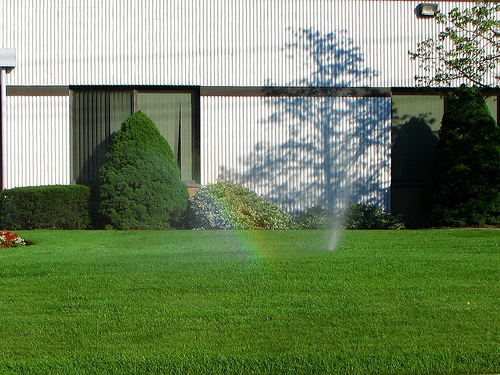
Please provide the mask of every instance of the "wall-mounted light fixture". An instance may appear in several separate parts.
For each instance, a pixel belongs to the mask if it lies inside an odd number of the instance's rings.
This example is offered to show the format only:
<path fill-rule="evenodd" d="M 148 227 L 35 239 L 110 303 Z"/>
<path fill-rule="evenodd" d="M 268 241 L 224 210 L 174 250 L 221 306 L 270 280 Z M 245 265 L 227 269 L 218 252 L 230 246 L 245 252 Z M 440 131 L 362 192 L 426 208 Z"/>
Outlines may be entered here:
<path fill-rule="evenodd" d="M 16 52 L 15 48 L 0 48 L 0 69 L 4 69 L 8 71 L 8 72 L 13 69 L 16 65 Z"/>
<path fill-rule="evenodd" d="M 425 18 L 434 17 L 436 13 L 438 10 L 438 4 L 434 3 L 420 3 L 417 8 L 417 16 Z"/>

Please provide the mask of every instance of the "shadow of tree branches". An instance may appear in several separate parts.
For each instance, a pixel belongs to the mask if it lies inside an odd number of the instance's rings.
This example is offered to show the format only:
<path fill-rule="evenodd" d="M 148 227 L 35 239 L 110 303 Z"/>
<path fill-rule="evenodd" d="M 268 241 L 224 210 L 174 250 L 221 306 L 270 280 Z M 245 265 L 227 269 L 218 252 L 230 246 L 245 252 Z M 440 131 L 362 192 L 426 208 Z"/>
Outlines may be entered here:
<path fill-rule="evenodd" d="M 397 183 L 406 183 L 421 184 L 425 183 L 428 174 L 430 170 L 435 148 L 438 138 L 429 125 L 434 119 L 428 119 L 427 113 L 422 115 L 410 117 L 404 124 L 393 127 L 393 153 L 392 157 L 393 163 L 392 167 L 393 181 Z"/>
<path fill-rule="evenodd" d="M 302 29 L 295 33 L 295 42 L 286 46 L 285 50 L 300 66 L 296 68 L 306 74 L 285 87 L 276 87 L 270 80 L 263 99 L 270 110 L 271 115 L 263 120 L 270 139 L 256 143 L 252 153 L 243 157 L 239 168 L 220 166 L 219 179 L 235 182 L 248 187 L 276 203 L 292 214 L 317 204 L 335 214 L 342 210 L 350 201 L 372 203 L 389 210 L 390 168 L 390 122 L 391 112 L 390 93 L 376 89 L 357 87 L 378 74 L 364 65 L 362 54 L 344 30 L 325 34 L 318 31 Z M 272 135 L 277 130 L 288 136 L 277 144 Z"/>

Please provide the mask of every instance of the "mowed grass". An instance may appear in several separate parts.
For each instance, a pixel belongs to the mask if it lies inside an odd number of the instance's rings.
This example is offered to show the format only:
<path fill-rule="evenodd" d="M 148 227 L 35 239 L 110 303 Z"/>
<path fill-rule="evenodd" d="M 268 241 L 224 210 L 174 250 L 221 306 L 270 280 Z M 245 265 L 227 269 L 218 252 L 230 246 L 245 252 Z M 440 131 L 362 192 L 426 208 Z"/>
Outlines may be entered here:
<path fill-rule="evenodd" d="M 461 230 L 391 231 L 343 231 L 337 251 L 327 251 L 329 233 L 324 231 L 28 231 L 18 233 L 32 244 L 23 248 L 0 249 L 0 374 L 92 374 L 188 373 L 365 374 L 461 374 L 500 373 L 500 230 Z"/>

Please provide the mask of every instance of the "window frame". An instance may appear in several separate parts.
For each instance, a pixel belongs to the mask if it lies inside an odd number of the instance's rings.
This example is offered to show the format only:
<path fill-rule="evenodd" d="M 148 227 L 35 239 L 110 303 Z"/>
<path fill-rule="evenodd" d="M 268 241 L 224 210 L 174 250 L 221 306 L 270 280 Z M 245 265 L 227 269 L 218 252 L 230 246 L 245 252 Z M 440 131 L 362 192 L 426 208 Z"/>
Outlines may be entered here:
<path fill-rule="evenodd" d="M 79 135 L 74 132 L 81 131 L 76 124 L 77 118 L 75 103 L 76 98 L 74 94 L 83 93 L 93 93 L 97 94 L 114 93 L 130 93 L 130 110 L 129 117 L 139 109 L 137 105 L 137 94 L 142 92 L 147 93 L 159 93 L 172 94 L 179 93 L 191 95 L 191 172 L 192 179 L 183 181 L 190 187 L 198 187 L 201 180 L 200 145 L 200 88 L 197 86 L 162 86 L 140 85 L 118 85 L 114 86 L 108 85 L 87 85 L 85 86 L 69 86 L 70 98 L 70 121 L 71 125 L 70 129 L 71 143 L 70 147 L 71 151 L 71 183 L 76 184 L 82 184 L 92 186 L 98 186 L 98 181 L 91 181 L 82 177 L 81 167 L 82 163 L 81 156 L 78 150 L 82 147 L 78 144 L 84 136 L 79 140 L 75 138 Z M 106 153 L 114 133 L 111 129 L 105 129 L 110 133 L 105 136 L 109 139 L 105 147 L 104 155 Z M 82 156 L 87 157 L 87 153 Z M 77 159 L 81 159 L 77 163 Z"/>

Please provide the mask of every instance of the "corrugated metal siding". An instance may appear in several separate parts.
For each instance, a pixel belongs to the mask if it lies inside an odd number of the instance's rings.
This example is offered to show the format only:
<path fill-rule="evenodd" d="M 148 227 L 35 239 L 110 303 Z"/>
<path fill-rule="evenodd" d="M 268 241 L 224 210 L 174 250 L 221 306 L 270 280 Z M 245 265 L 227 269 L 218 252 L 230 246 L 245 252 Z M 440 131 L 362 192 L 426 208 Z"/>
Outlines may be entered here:
<path fill-rule="evenodd" d="M 418 66 L 408 58 L 408 50 L 414 49 L 419 41 L 438 33 L 433 19 L 418 19 L 413 12 L 419 1 L 296 0 L 2 0 L 0 18 L 0 46 L 17 48 L 17 66 L 7 77 L 7 85 L 145 85 L 254 86 L 338 85 L 384 87 L 413 86 Z M 304 167 L 300 154 L 284 173 L 281 167 L 292 150 L 288 142 L 302 132 L 303 143 L 315 135 L 314 121 L 304 120 L 300 127 L 290 128 L 295 121 L 285 102 L 272 103 L 270 98 L 203 97 L 201 108 L 203 153 L 202 183 L 212 182 L 220 175 L 222 167 L 241 175 L 245 172 L 251 156 L 258 167 L 275 160 L 273 170 L 253 167 L 249 176 L 264 176 L 260 180 L 254 179 L 253 188 L 280 199 L 286 194 L 294 200 L 284 204 L 293 207 L 301 199 L 303 205 L 309 205 L 317 194 L 323 194 L 321 178 L 312 177 L 314 169 Z M 72 182 L 71 169 L 69 97 L 8 97 L 3 155 L 4 163 L 5 187 Z M 314 56 L 306 47 L 292 48 L 301 29 L 311 29 L 323 36 L 333 33 L 353 42 L 363 60 L 358 69 L 368 68 L 373 72 L 365 76 L 346 77 L 341 73 L 335 80 L 318 79 Z M 385 192 L 391 179 L 388 167 L 384 164 L 377 175 L 372 169 L 389 158 L 389 140 L 388 119 L 380 122 L 379 146 L 364 147 L 358 162 L 359 172 L 349 165 L 349 175 L 375 179 L 363 185 L 371 187 L 365 192 L 355 193 L 364 199 L 377 199 L 388 207 Z M 356 108 L 346 100 L 337 100 L 335 105 L 348 105 L 351 113 L 337 122 L 343 134 L 356 127 Z M 372 107 L 379 118 L 387 115 L 388 98 L 372 98 L 357 109 Z M 441 9 L 446 12 L 459 3 L 439 2 Z M 268 121 L 269 117 L 277 113 L 283 114 L 279 122 Z M 272 177 L 276 183 L 273 192 L 265 185 Z M 350 142 L 362 142 L 351 137 Z M 357 155 L 350 149 L 347 155 Z"/>
<path fill-rule="evenodd" d="M 413 86 L 416 64 L 408 58 L 408 50 L 414 50 L 418 42 L 438 33 L 433 19 L 418 19 L 414 13 L 419 1 L 300 0 L 104 0 L 2 0 L 0 46 L 17 48 L 18 65 L 9 78 L 9 84 L 16 85 L 150 84 L 167 85 L 235 86 L 261 86 L 271 82 L 277 85 L 290 85 L 311 74 L 314 67 L 307 52 L 298 50 L 292 52 L 287 46 L 297 41 L 295 33 L 302 29 L 316 30 L 323 34 L 337 33 L 344 29 L 365 60 L 364 65 L 379 74 L 355 85 L 379 87 Z M 440 1 L 441 10 L 447 11 L 458 3 Z"/>
<path fill-rule="evenodd" d="M 3 156 L 4 188 L 11 188 L 15 187 L 60 184 L 70 184 L 70 140 L 69 117 L 69 96 L 37 96 L 33 97 L 21 96 L 7 96 L 6 120 L 3 130 Z"/>
<path fill-rule="evenodd" d="M 332 194 L 333 205 L 337 208 L 346 200 L 350 201 L 374 203 L 386 209 L 390 209 L 389 197 L 390 179 L 390 98 L 335 98 L 301 97 L 281 98 L 208 96 L 201 99 L 201 137 L 202 185 L 222 180 L 237 182 L 274 201 L 290 212 L 294 212 L 319 204 L 328 203 L 328 193 Z M 325 164 L 329 163 L 327 158 L 331 157 L 331 176 L 328 180 Z M 307 114 L 307 118 L 301 118 L 303 114 Z"/>

